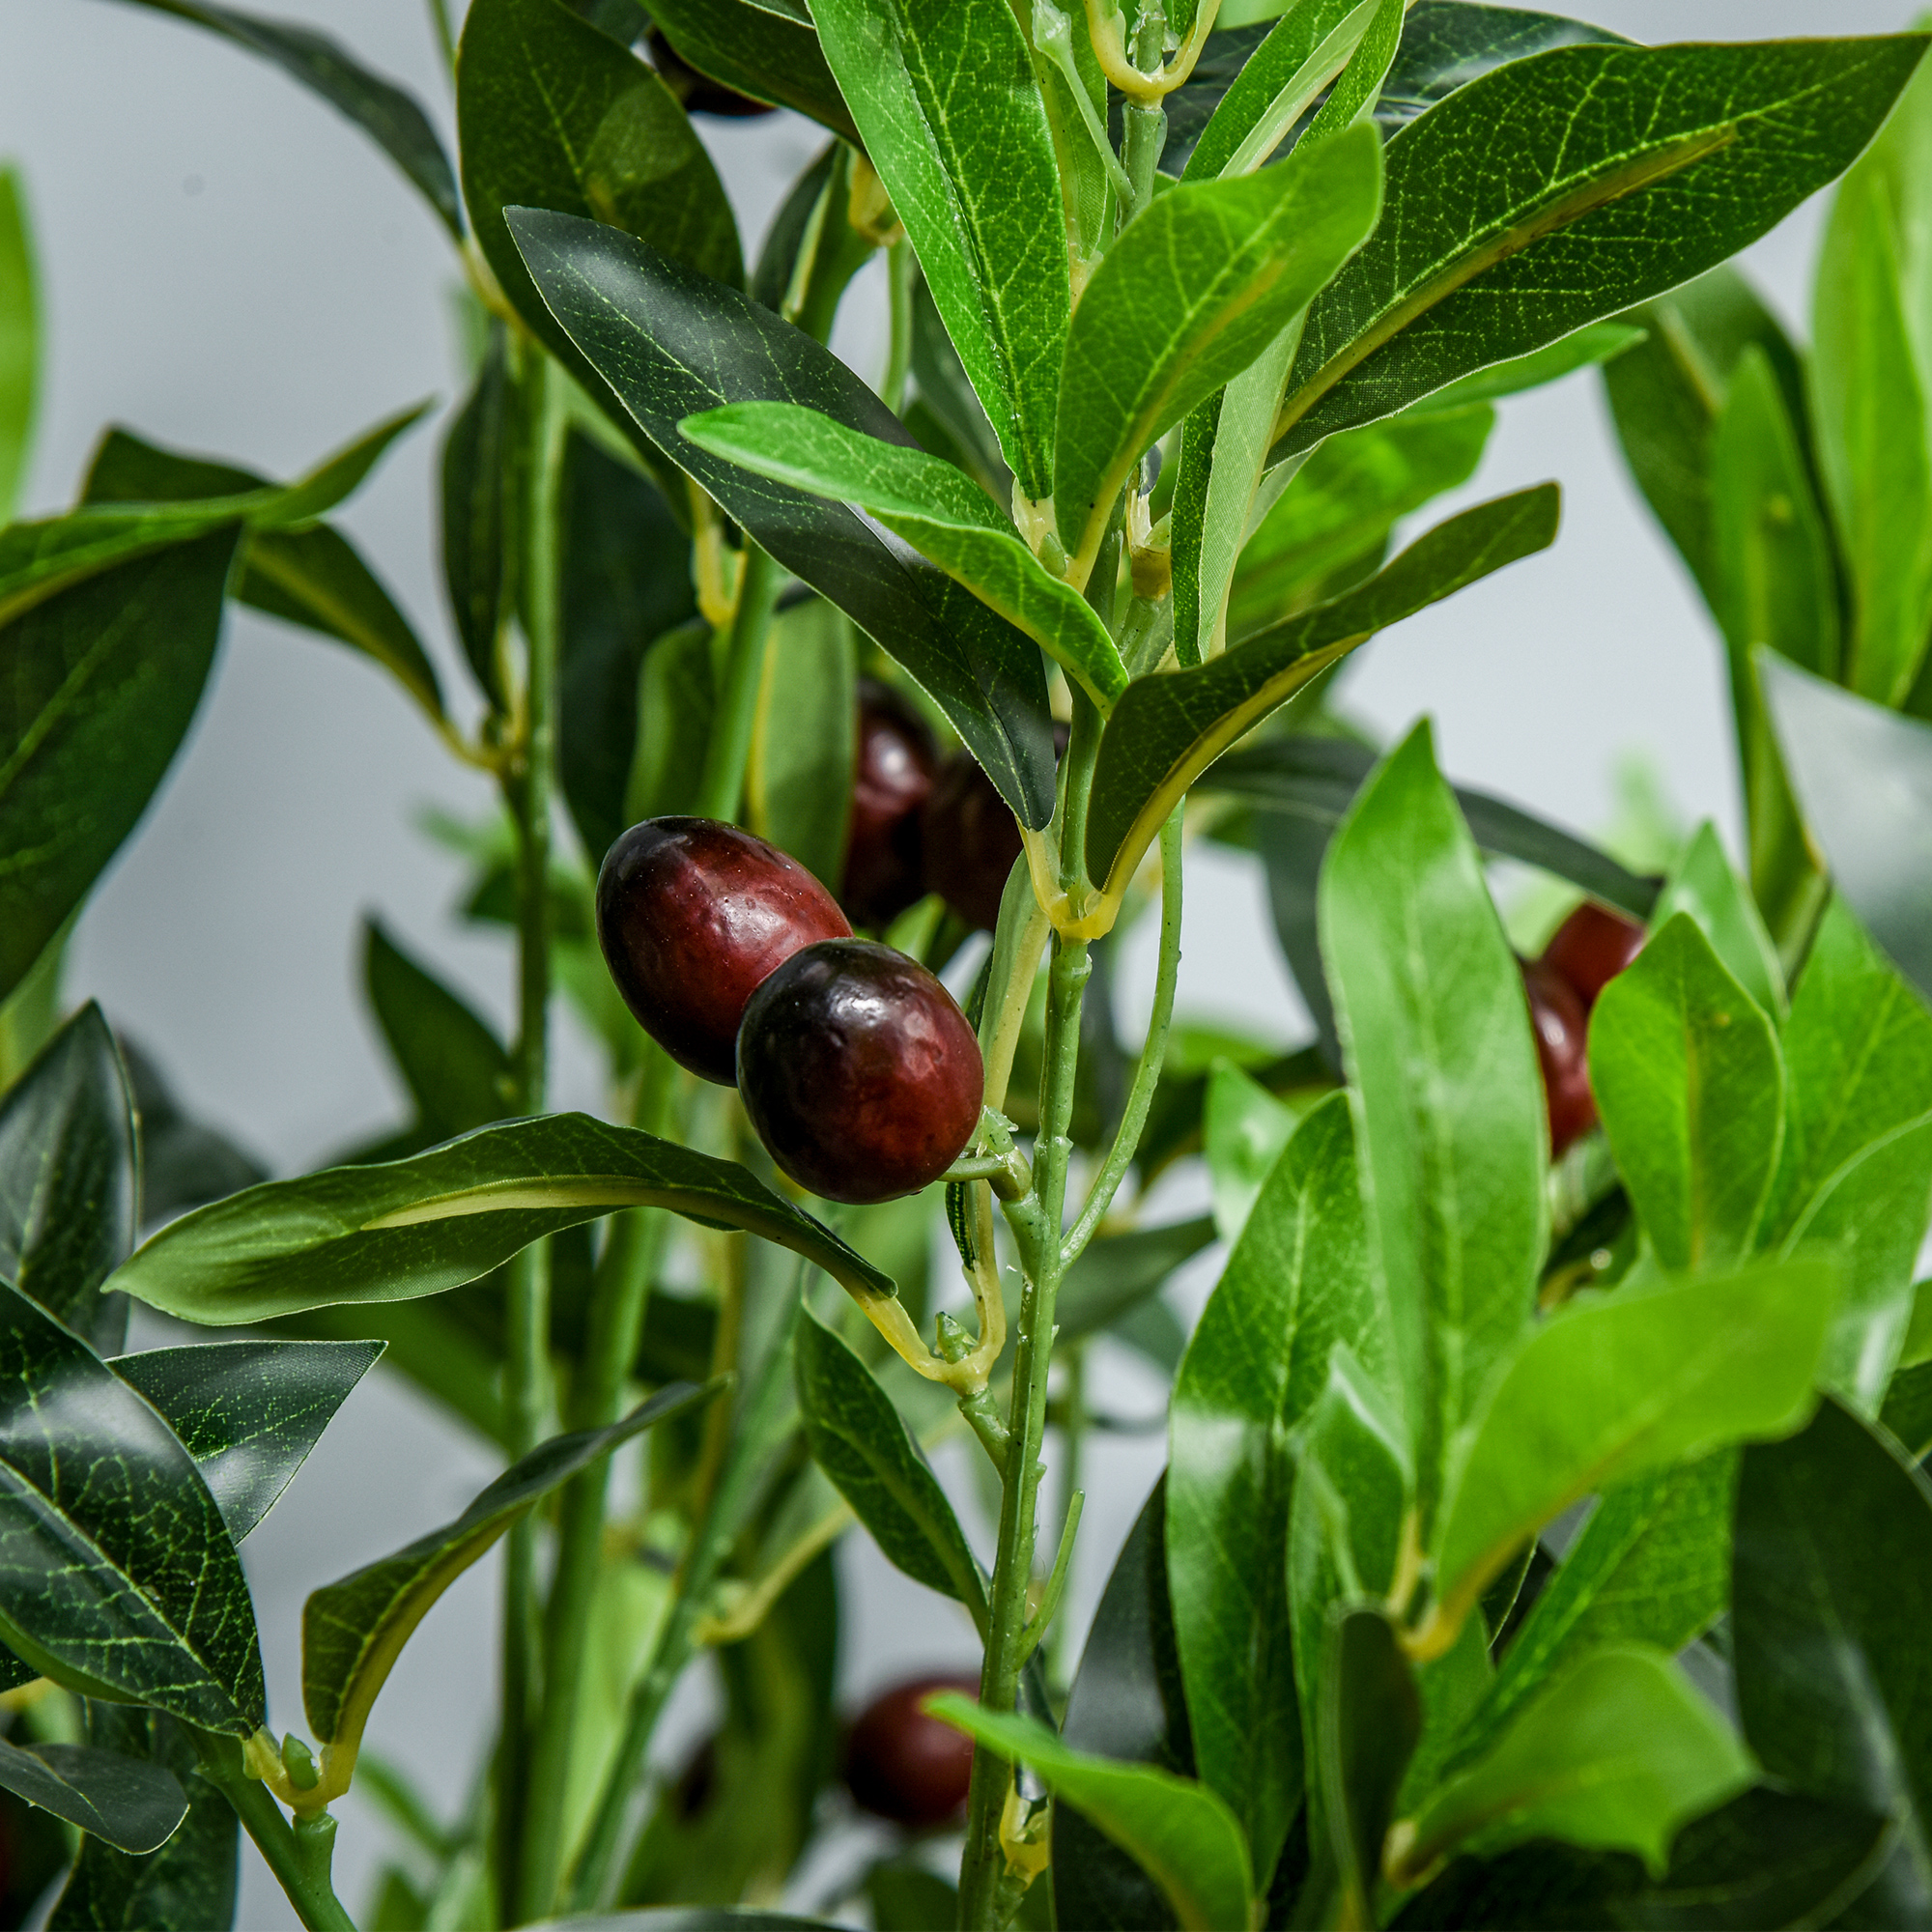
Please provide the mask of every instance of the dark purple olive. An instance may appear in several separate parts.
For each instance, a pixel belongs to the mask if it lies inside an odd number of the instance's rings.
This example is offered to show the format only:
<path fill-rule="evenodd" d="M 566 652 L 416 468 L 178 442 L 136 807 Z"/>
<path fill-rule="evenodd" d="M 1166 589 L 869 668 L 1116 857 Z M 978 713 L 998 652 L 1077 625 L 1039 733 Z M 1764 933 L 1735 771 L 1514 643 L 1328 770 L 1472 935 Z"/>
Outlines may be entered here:
<path fill-rule="evenodd" d="M 728 118 L 748 118 L 776 111 L 770 103 L 742 95 L 717 82 L 689 65 L 676 51 L 661 29 L 653 24 L 645 36 L 651 65 L 669 91 L 690 113 L 706 113 Z"/>
<path fill-rule="evenodd" d="M 962 1811 L 968 1796 L 974 1746 L 968 1737 L 919 1709 L 923 1699 L 942 1690 L 958 1690 L 978 1698 L 979 1680 L 952 1676 L 933 1676 L 903 1683 L 876 1697 L 857 1719 L 848 1736 L 844 1777 L 855 1802 L 867 1810 L 914 1831 L 931 1830 L 953 1821 Z"/>
<path fill-rule="evenodd" d="M 1646 930 L 1635 922 L 1587 899 L 1566 918 L 1547 944 L 1540 963 L 1569 983 L 1588 1011 L 1605 986 L 1631 964 L 1646 941 Z"/>
<path fill-rule="evenodd" d="M 849 936 L 850 926 L 830 895 L 804 867 L 767 842 L 729 824 L 673 815 L 635 825 L 612 844 L 600 870 L 595 902 L 599 939 L 613 980 L 639 1024 L 682 1065 L 710 1080 L 729 1085 L 735 1077 L 735 1041 L 747 1002 L 766 977 L 803 948 L 822 939 Z"/>
<path fill-rule="evenodd" d="M 1019 825 L 1010 808 L 971 754 L 962 749 L 944 761 L 923 810 L 925 885 L 940 895 L 952 911 L 977 928 L 994 929 L 1006 882 L 1023 848 Z M 1054 723 L 1055 756 L 1064 755 L 1069 736 L 1065 723 Z"/>
<path fill-rule="evenodd" d="M 927 891 L 923 873 L 921 810 L 931 789 L 938 757 L 931 730 L 897 694 L 871 679 L 860 679 L 854 793 L 840 901 L 848 915 L 858 924 L 882 928 Z"/>
<path fill-rule="evenodd" d="M 1525 986 L 1546 1098 L 1552 1158 L 1559 1156 L 1597 1122 L 1597 1112 L 1589 1083 L 1586 1054 L 1587 1010 L 1572 984 L 1542 962 L 1519 961 Z"/>
<path fill-rule="evenodd" d="M 778 1165 L 802 1186 L 829 1200 L 870 1204 L 914 1192 L 937 1179 L 969 1143 L 979 1122 L 984 1071 L 975 1033 L 946 987 L 920 964 L 887 946 L 840 938 L 809 946 L 778 968 L 751 997 L 738 1037 L 738 1088 L 752 1122 Z"/>

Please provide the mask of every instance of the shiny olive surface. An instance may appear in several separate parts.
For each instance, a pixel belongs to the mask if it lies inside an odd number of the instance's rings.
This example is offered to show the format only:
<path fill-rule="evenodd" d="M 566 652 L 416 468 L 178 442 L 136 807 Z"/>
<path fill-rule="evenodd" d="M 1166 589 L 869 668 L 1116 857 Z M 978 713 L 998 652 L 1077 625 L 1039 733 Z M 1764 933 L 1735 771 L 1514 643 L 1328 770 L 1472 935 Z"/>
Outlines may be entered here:
<path fill-rule="evenodd" d="M 1586 1052 L 1588 1015 L 1584 1004 L 1569 982 L 1541 962 L 1522 961 L 1521 967 L 1545 1090 L 1552 1158 L 1560 1155 L 1597 1122 L 1597 1112 L 1589 1085 Z"/>
<path fill-rule="evenodd" d="M 745 831 L 714 820 L 673 815 L 633 826 L 612 844 L 600 870 L 595 903 L 599 938 L 611 977 L 636 1018 L 678 1064 L 706 1078 L 727 1085 L 735 1079 L 735 1041 L 748 1000 L 767 976 L 808 944 L 848 935 L 851 928 L 832 897 L 810 872 L 783 852 Z"/>
<path fill-rule="evenodd" d="M 1646 930 L 1633 920 L 1586 899 L 1561 923 L 1541 955 L 1541 963 L 1568 982 L 1587 1009 L 1593 1006 L 1604 986 L 1631 964 L 1646 941 Z"/>
<path fill-rule="evenodd" d="M 856 1719 L 847 1741 L 845 1778 L 855 1802 L 867 1810 L 913 1830 L 930 1830 L 950 1823 L 961 1812 L 967 1800 L 974 1747 L 971 1739 L 920 1710 L 923 1699 L 943 1690 L 958 1690 L 977 1698 L 980 1687 L 977 1678 L 933 1676 L 903 1683 L 876 1697 Z"/>
<path fill-rule="evenodd" d="M 924 895 L 921 810 L 931 789 L 939 757 L 930 728 L 895 691 L 870 679 L 859 680 L 854 795 L 840 901 L 850 918 L 859 924 L 881 928 Z"/>
<path fill-rule="evenodd" d="M 919 963 L 884 945 L 848 939 L 820 942 L 793 955 L 756 990 L 746 1009 L 738 1040 L 738 1086 L 750 1118 L 776 1163 L 799 1184 L 827 1199 L 852 1203 L 877 1202 L 915 1192 L 937 1179 L 968 1144 L 979 1122 L 984 1072 L 975 1033 L 946 987 Z"/>

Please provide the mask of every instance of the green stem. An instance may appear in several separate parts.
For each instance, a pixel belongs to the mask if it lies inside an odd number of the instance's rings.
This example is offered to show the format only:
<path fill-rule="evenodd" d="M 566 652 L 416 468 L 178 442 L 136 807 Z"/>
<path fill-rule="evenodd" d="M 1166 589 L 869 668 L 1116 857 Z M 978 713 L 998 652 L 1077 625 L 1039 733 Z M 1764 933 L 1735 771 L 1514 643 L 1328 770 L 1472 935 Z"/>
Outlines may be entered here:
<path fill-rule="evenodd" d="M 1130 101 L 1123 108 L 1122 161 L 1130 191 L 1122 199 L 1121 221 L 1122 227 L 1151 199 L 1153 179 L 1167 139 L 1168 125 L 1163 106 L 1143 107 Z M 1166 21 L 1162 8 L 1151 4 L 1141 13 L 1133 56 L 1134 64 L 1144 73 L 1151 73 L 1161 63 Z"/>
<path fill-rule="evenodd" d="M 202 1748 L 204 1774 L 223 1792 L 309 1932 L 355 1932 L 354 1921 L 331 1889 L 326 1844 L 318 1845 L 312 1833 L 303 1843 L 264 1783 L 242 1771 L 239 1764 L 213 1761 L 216 1751 L 225 1760 L 230 1740 L 217 1740 L 213 1750 Z"/>
<path fill-rule="evenodd" d="M 912 338 L 913 288 L 918 266 L 909 242 L 903 239 L 892 244 L 887 255 L 889 308 L 889 339 L 887 364 L 879 394 L 887 408 L 897 413 L 903 407 L 911 357 Z"/>
<path fill-rule="evenodd" d="M 1062 1400 L 1062 1494 L 1063 1550 L 1068 1550 L 1083 1503 L 1082 1465 L 1088 1416 L 1085 1398 L 1086 1348 L 1078 1344 L 1065 1350 Z M 1052 1628 L 1049 1651 L 1049 1680 L 1058 1686 L 1070 1683 L 1073 1662 L 1068 1622 L 1064 1620 Z M 1064 1585 L 1064 1564 L 1057 1560 L 1056 1569 L 1061 1571 Z"/>
<path fill-rule="evenodd" d="M 729 821 L 738 816 L 753 735 L 771 620 L 783 573 L 763 550 L 747 537 L 743 554 L 742 572 L 718 705 L 706 750 L 696 809 L 696 815 Z"/>

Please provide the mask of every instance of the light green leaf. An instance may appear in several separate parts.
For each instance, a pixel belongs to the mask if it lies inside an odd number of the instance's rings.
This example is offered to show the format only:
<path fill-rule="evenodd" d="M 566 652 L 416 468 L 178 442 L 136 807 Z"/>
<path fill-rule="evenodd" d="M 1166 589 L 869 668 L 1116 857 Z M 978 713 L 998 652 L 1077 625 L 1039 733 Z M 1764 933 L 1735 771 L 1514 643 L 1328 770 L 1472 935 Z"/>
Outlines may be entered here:
<path fill-rule="evenodd" d="M 1753 1780 L 1751 1758 L 1719 1712 L 1692 1689 L 1664 1651 L 1633 1644 L 1607 1647 L 1586 1658 L 1526 1709 L 1482 1760 L 1445 1784 L 1413 1822 L 1400 1828 L 1399 1869 L 1419 1876 L 1457 1847 L 1487 1855 L 1541 1836 L 1636 1853 L 1655 1877 L 1662 1877 L 1678 1828 L 1736 1795 Z"/>
<path fill-rule="evenodd" d="M 12 520 L 28 473 L 39 393 L 40 341 L 39 297 L 33 241 L 19 171 L 0 167 L 0 526 Z"/>
<path fill-rule="evenodd" d="M 836 895 L 841 888 L 852 800 L 857 705 L 856 649 L 853 629 L 843 612 L 821 600 L 812 600 L 780 612 L 774 622 L 758 701 L 745 788 L 750 828 L 805 865 Z M 689 730 L 689 713 L 672 714 Z"/>
<path fill-rule="evenodd" d="M 1545 1103 L 1520 980 L 1463 816 L 1435 765 L 1431 730 L 1425 722 L 1383 762 L 1332 839 L 1320 882 L 1320 933 L 1355 1114 L 1372 1265 L 1387 1329 L 1395 1396 L 1410 1435 L 1425 1537 L 1451 1463 L 1493 1372 L 1529 1322 L 1547 1233 Z"/>
<path fill-rule="evenodd" d="M 1714 827 L 1707 821 L 1700 826 L 1649 913 L 1651 928 L 1658 931 L 1679 911 L 1693 918 L 1720 962 L 1765 1013 L 1780 1019 L 1788 1005 L 1783 974 L 1776 948 L 1747 891 L 1727 857 Z"/>
<path fill-rule="evenodd" d="M 1022 491 L 1044 499 L 1055 486 L 1054 405 L 1071 301 L 1062 188 L 1044 104 L 1026 38 L 1008 0 L 820 0 L 813 13 L 825 53 L 869 155 L 913 244 L 929 290 Z"/>
<path fill-rule="evenodd" d="M 1127 677 L 1106 627 L 1072 584 L 1050 575 L 979 486 L 938 456 L 870 438 L 818 412 L 782 402 L 745 402 L 684 419 L 679 432 L 699 447 L 778 482 L 866 510 L 1054 656 L 1105 711 L 1125 688 Z"/>
<path fill-rule="evenodd" d="M 1297 1110 L 1284 1103 L 1232 1063 L 1219 1060 L 1210 1070 L 1202 1122 L 1204 1150 L 1208 1162 L 1215 1227 L 1220 1238 L 1231 1243 L 1238 1239 L 1268 1175 L 1301 1117 Z"/>
<path fill-rule="evenodd" d="M 1061 1800 L 1079 1810 L 1140 1863 L 1160 1887 L 1185 1932 L 1223 1932 L 1249 1924 L 1253 1890 L 1251 1863 L 1239 1825 L 1225 1804 L 1205 1786 L 1147 1764 L 1126 1764 L 1071 1750 L 1037 1720 L 1016 1715 L 987 1713 L 955 1692 L 930 1698 L 926 1707 L 1003 1759 L 1026 1763 Z"/>
<path fill-rule="evenodd" d="M 1741 1273 L 1583 1293 L 1534 1330 L 1495 1383 L 1458 1463 L 1437 1539 L 1435 1637 L 1445 1641 L 1507 1560 L 1538 1529 L 1582 1496 L 1745 1440 L 1776 1438 L 1802 1427 L 1815 1405 L 1813 1383 L 1838 1290 L 1838 1269 L 1826 1258 L 1757 1264 Z"/>
<path fill-rule="evenodd" d="M 1427 533 L 1368 583 L 1306 613 L 1264 631 L 1200 667 L 1134 679 L 1107 724 L 1096 764 L 1085 846 L 1089 876 L 1112 895 L 1122 894 L 1174 805 L 1225 750 L 1297 690 L 1372 635 L 1554 541 L 1559 500 L 1554 485 L 1546 485 L 1465 511 Z"/>
<path fill-rule="evenodd" d="M 292 1180 L 266 1182 L 188 1214 L 154 1236 L 113 1278 L 110 1285 L 189 1321 L 229 1326 L 333 1303 L 406 1299 L 440 1293 L 485 1274 L 536 1238 L 628 1206 L 662 1206 L 711 1226 L 744 1229 L 805 1255 L 863 1301 L 893 1295 L 892 1282 L 827 1230 L 734 1164 L 578 1114 L 561 1114 L 487 1127 L 419 1155 L 383 1165 L 333 1169 Z"/>
<path fill-rule="evenodd" d="M 1670 921 L 1598 998 L 1589 1028 L 1589 1079 L 1617 1164 L 1651 1247 L 1663 1267 L 1674 1270 L 1723 1267 L 1746 1257 L 1779 1162 L 1785 1076 L 1773 1025 L 1725 969 L 1693 921 L 1682 913 Z"/>
<path fill-rule="evenodd" d="M 1381 147 L 1372 128 L 1338 135 L 1302 165 L 1235 180 L 1189 184 L 1163 194 L 1127 227 L 1096 270 L 1073 316 L 1061 382 L 1054 501 L 1058 528 L 1078 581 L 1084 581 L 1126 473 L 1155 439 L 1254 362 L 1371 233 L 1380 206 Z"/>

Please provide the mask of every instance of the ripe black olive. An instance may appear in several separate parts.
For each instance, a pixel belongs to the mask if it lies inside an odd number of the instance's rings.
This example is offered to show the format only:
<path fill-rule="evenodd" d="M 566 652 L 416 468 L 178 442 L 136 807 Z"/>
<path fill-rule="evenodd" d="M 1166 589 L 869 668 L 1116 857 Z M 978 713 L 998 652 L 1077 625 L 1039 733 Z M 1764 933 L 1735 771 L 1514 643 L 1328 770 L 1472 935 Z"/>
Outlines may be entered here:
<path fill-rule="evenodd" d="M 1001 898 L 1009 873 L 1022 849 L 1020 829 L 1010 808 L 973 756 L 962 749 L 944 761 L 922 812 L 926 888 L 940 894 L 952 910 L 977 928 L 991 930 L 996 926 Z M 1064 755 L 1069 736 L 1066 725 L 1054 723 L 1055 755 Z"/>
<path fill-rule="evenodd" d="M 921 809 L 931 789 L 938 759 L 932 732 L 897 693 L 870 679 L 859 680 L 855 786 L 840 902 L 858 924 L 882 928 L 927 891 L 923 872 Z"/>
<path fill-rule="evenodd" d="M 1540 962 L 1568 982 L 1587 1009 L 1592 1007 L 1605 985 L 1631 964 L 1646 941 L 1645 928 L 1626 917 L 1586 899 L 1565 919 L 1548 943 Z"/>
<path fill-rule="evenodd" d="M 975 1034 L 944 984 L 918 963 L 884 945 L 845 938 L 817 943 L 796 953 L 760 985 L 746 1008 L 738 1040 L 738 1086 L 750 1118 L 777 1165 L 803 1186 L 829 1200 L 870 1204 L 917 1191 L 938 1178 L 970 1142 L 980 1118 L 984 1071 Z"/>
<path fill-rule="evenodd" d="M 979 1680 L 949 1676 L 933 1676 L 903 1683 L 876 1697 L 855 1721 L 846 1743 L 845 1778 L 853 1798 L 863 1808 L 912 1830 L 930 1830 L 954 1820 L 967 1800 L 974 1747 L 971 1739 L 920 1710 L 921 1701 L 937 1691 L 954 1690 L 978 1697 Z"/>
<path fill-rule="evenodd" d="M 1560 1155 L 1597 1122 L 1597 1112 L 1589 1084 L 1586 1054 L 1587 1013 L 1584 1004 L 1571 984 L 1543 962 L 1519 961 L 1528 1000 L 1539 1063 L 1545 1088 L 1552 1158 Z"/>
<path fill-rule="evenodd" d="M 768 975 L 806 945 L 849 934 L 850 926 L 831 896 L 806 868 L 768 842 L 726 823 L 673 815 L 635 825 L 612 844 L 600 870 L 595 902 L 599 939 L 612 979 L 637 1019 L 679 1064 L 710 1080 L 729 1085 L 735 1077 L 735 1041 L 747 1002 Z"/>

